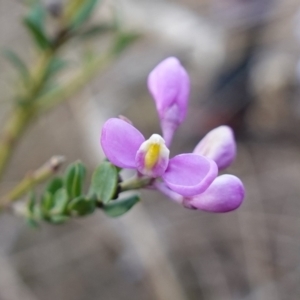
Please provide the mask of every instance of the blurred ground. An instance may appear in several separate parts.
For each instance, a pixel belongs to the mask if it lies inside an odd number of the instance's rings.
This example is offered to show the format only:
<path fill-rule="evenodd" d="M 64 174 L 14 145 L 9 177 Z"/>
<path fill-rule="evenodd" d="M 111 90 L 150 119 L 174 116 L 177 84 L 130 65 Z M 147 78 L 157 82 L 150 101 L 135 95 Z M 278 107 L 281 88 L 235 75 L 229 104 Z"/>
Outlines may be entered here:
<path fill-rule="evenodd" d="M 245 6 L 247 1 L 230 0 L 224 1 L 123 1 L 117 2 L 123 10 L 128 27 L 142 29 L 145 36 L 129 50 L 104 74 L 99 76 L 71 102 L 63 105 L 36 123 L 22 140 L 2 187 L 3 191 L 9 188 L 28 170 L 38 166 L 54 154 L 66 155 L 69 162 L 79 158 L 93 167 L 101 158 L 98 142 L 100 127 L 106 118 L 122 114 L 130 118 L 146 136 L 159 131 L 156 114 L 145 84 L 148 72 L 162 59 L 171 55 L 177 55 L 190 72 L 192 83 L 191 105 L 187 120 L 175 137 L 172 154 L 191 151 L 200 138 L 212 127 L 225 123 L 233 126 L 237 134 L 239 150 L 237 160 L 227 172 L 239 176 L 246 185 L 247 199 L 238 211 L 220 216 L 187 210 L 175 205 L 159 194 L 144 192 L 142 204 L 120 219 L 110 220 L 99 212 L 91 217 L 61 226 L 44 225 L 38 230 L 29 229 L 20 219 L 7 214 L 0 217 L 0 300 L 34 299 L 95 300 L 176 300 L 235 300 L 298 300 L 300 296 L 300 191 L 299 94 L 295 74 L 299 51 L 295 13 L 300 7 L 300 1 L 250 1 L 254 7 Z M 0 47 L 23 47 L 25 55 L 29 50 L 28 41 L 19 25 L 19 18 L 23 10 L 18 1 L 0 0 Z M 9 98 L 10 91 L 6 78 L 13 75 L 6 64 L 1 61 L 0 83 L 3 99 Z M 1 119 L 10 104 L 2 100 L 0 112 Z"/>

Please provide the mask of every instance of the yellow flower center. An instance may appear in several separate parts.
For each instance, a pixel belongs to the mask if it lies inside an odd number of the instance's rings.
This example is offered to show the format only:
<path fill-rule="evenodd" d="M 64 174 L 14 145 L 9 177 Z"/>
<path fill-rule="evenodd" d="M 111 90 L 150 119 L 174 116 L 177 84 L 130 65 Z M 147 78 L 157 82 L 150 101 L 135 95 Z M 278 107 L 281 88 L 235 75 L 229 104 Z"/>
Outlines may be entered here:
<path fill-rule="evenodd" d="M 157 143 L 154 143 L 150 145 L 145 156 L 145 167 L 150 170 L 151 169 L 154 167 L 158 160 L 160 155 L 160 151 L 161 145 Z"/>
<path fill-rule="evenodd" d="M 169 159 L 169 149 L 166 147 L 164 139 L 158 134 L 153 134 L 150 138 L 142 143 L 137 153 L 136 158 L 137 168 L 140 173 L 144 175 L 156 178 L 162 175 L 165 171 L 168 165 Z"/>

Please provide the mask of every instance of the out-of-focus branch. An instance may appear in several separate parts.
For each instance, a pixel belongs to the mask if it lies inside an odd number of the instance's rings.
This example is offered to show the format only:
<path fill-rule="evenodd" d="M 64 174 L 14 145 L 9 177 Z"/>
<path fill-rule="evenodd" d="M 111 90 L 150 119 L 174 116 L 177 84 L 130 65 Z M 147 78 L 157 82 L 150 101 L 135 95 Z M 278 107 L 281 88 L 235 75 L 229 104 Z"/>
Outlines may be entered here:
<path fill-rule="evenodd" d="M 56 35 L 50 45 L 46 48 L 40 49 L 36 62 L 28 71 L 28 79 L 23 89 L 17 92 L 17 97 L 18 101 L 12 109 L 12 111 L 2 129 L 0 133 L 0 180 L 10 159 L 12 153 L 15 146 L 32 119 L 36 116 L 39 111 L 35 109 L 36 101 L 39 97 L 41 91 L 44 87 L 47 80 L 46 80 L 51 64 L 56 57 L 59 50 L 72 36 L 69 32 L 68 27 L 63 27 L 58 30 Z M 70 10 L 70 13 L 66 19 L 67 24 L 70 18 L 76 13 L 77 6 Z M 82 4 L 83 0 L 79 2 L 77 1 L 70 1 L 70 3 L 75 3 Z M 30 21 L 31 27 L 37 20 L 35 19 Z M 38 28 L 39 31 L 41 26 L 34 28 L 36 33 L 36 28 Z"/>
<path fill-rule="evenodd" d="M 55 91 L 46 95 L 39 99 L 39 101 L 30 105 L 22 106 L 20 105 L 15 107 L 10 116 L 0 135 L 0 179 L 11 156 L 14 146 L 33 118 L 47 111 L 70 98 L 74 94 L 79 91 L 103 68 L 112 62 L 114 55 L 109 53 L 108 54 L 95 58 L 84 66 L 69 82 Z M 33 91 L 38 93 L 38 88 Z M 30 97 L 34 98 L 35 94 Z"/>
<path fill-rule="evenodd" d="M 17 140 L 21 135 L 28 124 L 31 118 L 32 114 L 31 110 L 24 107 L 16 107 L 11 114 L 9 118 L 0 135 L 0 179 L 7 164 L 10 158 L 12 152 L 12 148 L 13 148 Z"/>
<path fill-rule="evenodd" d="M 82 89 L 87 83 L 91 81 L 91 80 L 99 71 L 103 69 L 111 63 L 113 59 L 113 55 L 109 53 L 93 59 L 88 63 L 75 75 L 69 81 L 66 85 L 62 86 L 53 92 L 45 95 L 46 96 L 41 97 L 35 107 L 36 114 L 40 114 L 46 112 L 52 108 L 63 102 L 68 99 Z"/>
<path fill-rule="evenodd" d="M 36 170 L 27 174 L 9 193 L 0 198 L 0 211 L 7 207 L 10 204 L 25 195 L 35 186 L 45 181 L 54 175 L 60 168 L 65 161 L 64 157 L 60 156 L 54 156 L 47 162 L 42 166 Z"/>
<path fill-rule="evenodd" d="M 22 99 L 21 103 L 14 106 L 11 113 L 8 118 L 6 123 L 3 128 L 0 134 L 0 179 L 1 179 L 12 153 L 12 151 L 17 142 L 35 115 L 34 105 L 35 100 L 43 86 L 45 75 L 47 72 L 50 63 L 56 52 L 59 48 L 55 48 L 50 51 L 46 51 L 41 53 L 36 65 L 32 68 L 31 73 L 31 80 L 25 94 L 21 93 L 18 98 Z"/>
<path fill-rule="evenodd" d="M 59 62 L 58 52 L 69 40 L 79 34 L 78 28 L 87 20 L 93 9 L 97 1 L 92 1 L 88 2 L 83 0 L 70 0 L 67 5 L 66 14 L 62 16 L 60 27 L 54 38 L 50 38 L 40 30 L 41 28 L 40 24 L 36 24 L 37 20 L 32 18 L 26 19 L 27 24 L 37 43 L 40 47 L 38 56 L 35 64 L 27 72 L 28 78 L 22 83 L 23 89 L 17 92 L 16 99 L 19 101 L 13 106 L 12 111 L 2 129 L 0 133 L 0 181 L 16 145 L 32 120 L 36 117 L 68 99 L 82 88 L 102 69 L 110 63 L 135 39 L 135 35 L 127 35 L 118 31 L 115 42 L 107 52 L 100 56 L 93 57 L 84 63 L 81 69 L 67 82 L 54 91 L 49 91 L 44 95 L 50 75 L 54 73 L 53 69 L 60 67 L 55 65 Z M 81 10 L 80 18 L 76 19 Z"/>

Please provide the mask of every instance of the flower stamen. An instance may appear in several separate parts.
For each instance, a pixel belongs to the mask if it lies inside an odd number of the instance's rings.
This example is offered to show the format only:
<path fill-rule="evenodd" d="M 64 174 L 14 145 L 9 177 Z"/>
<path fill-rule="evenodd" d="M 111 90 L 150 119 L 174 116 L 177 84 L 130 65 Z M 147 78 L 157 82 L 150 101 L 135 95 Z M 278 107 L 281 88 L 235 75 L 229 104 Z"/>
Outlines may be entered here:
<path fill-rule="evenodd" d="M 160 148 L 161 148 L 159 144 L 154 143 L 150 145 L 148 150 L 145 156 L 145 167 L 148 169 L 152 169 L 155 165 L 157 162 L 159 158 L 160 152 Z"/>
<path fill-rule="evenodd" d="M 136 159 L 137 167 L 140 173 L 152 177 L 158 177 L 162 175 L 165 171 L 167 167 L 169 159 L 169 149 L 166 147 L 164 139 L 158 134 L 154 134 L 141 145 L 137 153 Z"/>

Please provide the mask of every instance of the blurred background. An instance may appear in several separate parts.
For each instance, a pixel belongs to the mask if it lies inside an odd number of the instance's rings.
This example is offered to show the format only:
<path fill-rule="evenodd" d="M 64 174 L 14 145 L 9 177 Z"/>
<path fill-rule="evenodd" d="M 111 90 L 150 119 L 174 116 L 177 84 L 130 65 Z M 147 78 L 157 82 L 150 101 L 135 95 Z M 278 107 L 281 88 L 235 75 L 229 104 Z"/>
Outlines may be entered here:
<path fill-rule="evenodd" d="M 202 137 L 211 129 L 222 124 L 233 126 L 238 144 L 237 161 L 225 172 L 239 176 L 245 184 L 247 196 L 242 206 L 235 212 L 224 214 L 212 214 L 184 209 L 156 192 L 142 192 L 142 202 L 121 218 L 111 219 L 100 213 L 59 226 L 44 224 L 38 229 L 30 229 L 23 220 L 8 213 L 0 215 L 0 300 L 82 300 L 263 300 L 299 300 L 300 294 L 300 62 L 300 0 L 109 0 L 100 4 L 90 22 L 107 17 L 112 8 L 117 11 L 125 29 L 140 33 L 140 38 L 74 97 L 45 115 L 30 127 L 21 141 L 0 188 L 3 192 L 10 189 L 28 170 L 35 169 L 55 153 L 66 156 L 69 162 L 80 159 L 93 169 L 103 158 L 99 144 L 100 128 L 107 118 L 122 114 L 129 118 L 147 137 L 160 130 L 155 108 L 146 86 L 147 75 L 160 61 L 169 56 L 177 56 L 190 74 L 192 86 L 188 117 L 176 134 L 171 150 L 172 155 L 191 151 Z M 25 58 L 33 57 L 29 38 L 20 24 L 26 9 L 19 0 L 0 0 L 0 49 L 12 48 Z M 0 59 L 0 125 L 10 109 L 9 99 L 13 93 L 14 72 L 4 59 Z M 101 49 L 103 40 L 93 39 L 93 47 Z M 45 5 L 55 5 L 60 1 L 44 0 Z M 74 50 L 87 45 L 73 43 Z"/>

